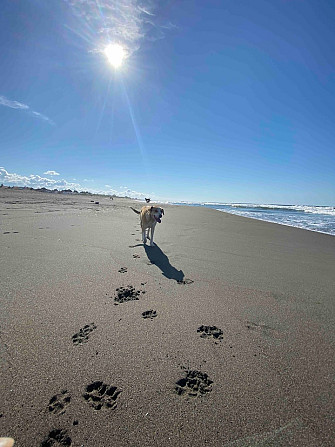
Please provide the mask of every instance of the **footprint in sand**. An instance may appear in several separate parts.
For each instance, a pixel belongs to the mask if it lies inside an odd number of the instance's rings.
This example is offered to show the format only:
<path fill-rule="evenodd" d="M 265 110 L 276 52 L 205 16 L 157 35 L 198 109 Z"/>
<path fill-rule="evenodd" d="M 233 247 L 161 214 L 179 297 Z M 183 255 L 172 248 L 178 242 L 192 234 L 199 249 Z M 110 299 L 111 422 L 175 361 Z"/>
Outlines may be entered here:
<path fill-rule="evenodd" d="M 71 447 L 72 445 L 72 441 L 70 437 L 68 435 L 66 430 L 57 429 L 53 429 L 49 434 L 45 440 L 41 443 L 41 447 L 56 447 L 60 446 Z"/>
<path fill-rule="evenodd" d="M 223 331 L 215 326 L 209 326 L 201 325 L 197 330 L 198 333 L 199 331 L 201 339 L 202 338 L 208 338 L 212 337 L 215 340 L 220 340 L 220 342 L 223 338 Z"/>
<path fill-rule="evenodd" d="M 71 397 L 67 390 L 63 390 L 60 394 L 57 394 L 51 398 L 49 403 L 48 406 L 49 412 L 59 415 L 64 414 L 66 410 L 66 408 L 69 404 L 71 400 Z"/>
<path fill-rule="evenodd" d="M 146 311 L 142 313 L 142 317 L 145 319 L 151 319 L 151 320 L 156 317 L 157 317 L 157 312 L 153 310 L 149 310 L 147 311 Z"/>
<path fill-rule="evenodd" d="M 126 273 L 127 272 L 127 268 L 126 267 L 122 267 L 117 271 L 120 273 Z"/>
<path fill-rule="evenodd" d="M 77 345 L 85 343 L 87 343 L 89 339 L 89 334 L 97 328 L 97 326 L 93 323 L 91 323 L 84 326 L 84 327 L 80 329 L 78 333 L 74 334 L 72 337 L 73 344 Z"/>
<path fill-rule="evenodd" d="M 140 258 L 141 256 L 136 253 L 134 253 L 133 256 L 133 258 Z"/>
<path fill-rule="evenodd" d="M 117 294 L 114 298 L 114 304 L 117 305 L 125 302 L 139 300 L 139 297 L 140 293 L 145 293 L 145 291 L 136 290 L 133 286 L 129 285 L 126 287 L 121 287 L 116 289 Z"/>
<path fill-rule="evenodd" d="M 192 397 L 198 397 L 206 394 L 212 391 L 212 386 L 213 381 L 209 379 L 208 375 L 200 371 L 194 370 L 186 370 L 186 377 L 183 378 L 177 381 L 175 387 L 175 391 L 179 396 L 186 395 Z"/>
<path fill-rule="evenodd" d="M 184 280 L 177 280 L 177 283 L 181 285 L 184 285 L 193 283 L 194 281 L 190 279 L 186 278 L 182 279 Z"/>
<path fill-rule="evenodd" d="M 255 323 L 250 321 L 247 321 L 246 324 L 247 329 L 258 332 L 259 333 L 268 337 L 275 338 L 276 338 L 277 334 L 275 329 L 269 326 L 262 324 Z"/>
<path fill-rule="evenodd" d="M 100 410 L 104 407 L 111 409 L 115 409 L 117 405 L 116 401 L 118 396 L 122 390 L 118 390 L 117 387 L 113 386 L 107 385 L 101 381 L 96 381 L 86 387 L 86 391 L 83 395 L 84 399 L 96 410 Z"/>

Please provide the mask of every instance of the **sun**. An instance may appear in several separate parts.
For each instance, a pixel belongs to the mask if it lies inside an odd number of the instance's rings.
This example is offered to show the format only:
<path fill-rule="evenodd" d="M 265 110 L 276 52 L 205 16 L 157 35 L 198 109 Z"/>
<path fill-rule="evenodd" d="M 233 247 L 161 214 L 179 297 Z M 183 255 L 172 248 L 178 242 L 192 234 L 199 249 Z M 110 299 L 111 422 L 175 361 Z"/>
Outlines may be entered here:
<path fill-rule="evenodd" d="M 111 65 L 115 68 L 119 68 L 123 63 L 125 59 L 126 55 L 126 51 L 125 50 L 121 45 L 117 44 L 110 44 L 103 51 Z"/>

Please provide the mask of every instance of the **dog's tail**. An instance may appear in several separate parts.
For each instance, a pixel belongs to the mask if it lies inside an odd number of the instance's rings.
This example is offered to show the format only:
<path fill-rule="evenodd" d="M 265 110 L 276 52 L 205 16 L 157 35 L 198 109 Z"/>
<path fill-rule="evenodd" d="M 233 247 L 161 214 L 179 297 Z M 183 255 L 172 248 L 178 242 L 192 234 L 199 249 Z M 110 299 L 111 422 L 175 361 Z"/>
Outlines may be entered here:
<path fill-rule="evenodd" d="M 140 214 L 140 211 L 138 211 L 135 209 L 131 207 L 130 207 L 136 214 Z"/>

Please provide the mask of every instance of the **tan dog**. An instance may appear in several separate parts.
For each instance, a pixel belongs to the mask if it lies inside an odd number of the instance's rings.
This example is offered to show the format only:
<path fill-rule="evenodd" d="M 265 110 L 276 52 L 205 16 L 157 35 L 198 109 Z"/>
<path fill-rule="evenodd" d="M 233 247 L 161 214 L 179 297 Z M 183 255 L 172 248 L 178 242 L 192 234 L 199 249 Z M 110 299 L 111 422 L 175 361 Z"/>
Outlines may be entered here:
<path fill-rule="evenodd" d="M 157 223 L 161 223 L 161 219 L 164 214 L 164 210 L 160 207 L 148 206 L 143 206 L 140 212 L 131 207 L 130 208 L 136 213 L 140 215 L 140 222 L 142 230 L 142 239 L 145 245 L 148 237 L 150 240 L 150 246 L 154 245 L 153 239 L 155 227 Z M 149 231 L 151 228 L 151 233 L 150 238 L 149 235 Z M 147 234 L 145 233 L 147 229 Z"/>

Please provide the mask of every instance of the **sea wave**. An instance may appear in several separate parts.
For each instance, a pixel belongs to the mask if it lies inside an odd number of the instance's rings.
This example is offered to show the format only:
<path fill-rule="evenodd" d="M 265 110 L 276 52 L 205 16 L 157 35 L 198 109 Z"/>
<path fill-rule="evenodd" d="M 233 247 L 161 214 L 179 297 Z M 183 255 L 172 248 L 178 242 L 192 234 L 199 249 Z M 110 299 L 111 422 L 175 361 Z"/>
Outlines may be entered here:
<path fill-rule="evenodd" d="M 301 205 L 264 204 L 244 203 L 203 202 L 199 203 L 192 202 L 174 203 L 173 204 L 199 206 L 203 206 L 215 209 L 219 211 L 260 220 L 281 224 L 332 235 L 335 235 L 335 207 L 331 206 Z"/>
<path fill-rule="evenodd" d="M 262 208 L 264 209 L 256 208 L 235 208 L 231 207 L 227 207 L 215 208 L 219 211 L 226 212 L 241 216 L 275 223 L 304 229 L 328 234 L 335 235 L 335 220 L 333 214 L 322 212 L 312 213 L 314 212 L 305 212 L 305 209 L 297 209 L 293 210 L 285 208 Z"/>
<path fill-rule="evenodd" d="M 288 205 L 266 204 L 250 204 L 232 203 L 230 204 L 222 204 L 222 206 L 230 206 L 233 208 L 239 208 L 259 210 L 273 210 L 299 212 L 309 213 L 314 214 L 318 214 L 331 215 L 335 216 L 335 207 L 327 206 L 322 206 L 300 205 Z"/>

